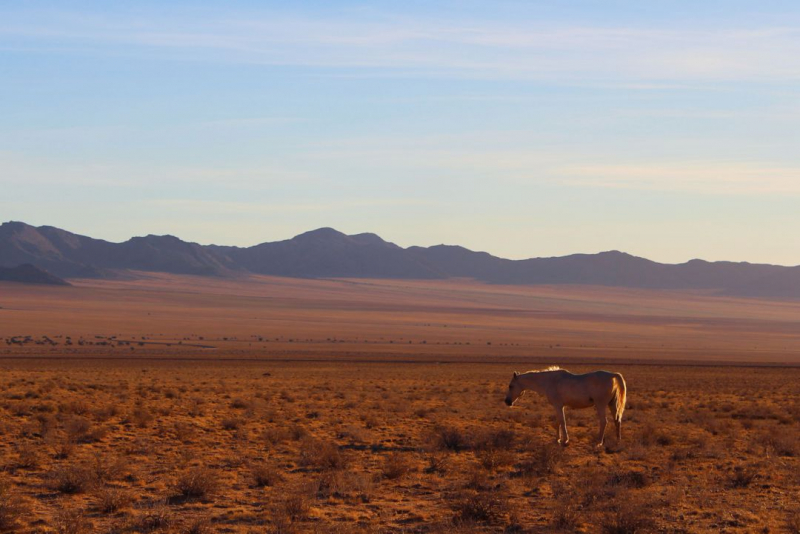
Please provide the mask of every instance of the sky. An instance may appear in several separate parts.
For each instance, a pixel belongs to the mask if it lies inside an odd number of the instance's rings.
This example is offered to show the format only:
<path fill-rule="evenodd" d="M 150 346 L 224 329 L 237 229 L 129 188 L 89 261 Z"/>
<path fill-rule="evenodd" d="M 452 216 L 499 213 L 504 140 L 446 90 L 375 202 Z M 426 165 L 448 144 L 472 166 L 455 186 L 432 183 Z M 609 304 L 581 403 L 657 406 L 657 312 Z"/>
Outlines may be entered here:
<path fill-rule="evenodd" d="M 117 2 L 0 0 L 0 219 L 54 226 L 115 242 L 146 234 L 171 234 L 193 242 L 247 246 L 329 226 L 347 233 L 373 232 L 402 246 L 457 244 L 511 259 L 618 250 L 672 264 L 694 258 L 799 265 L 800 257 L 800 3 L 723 1 L 477 1 Z"/>

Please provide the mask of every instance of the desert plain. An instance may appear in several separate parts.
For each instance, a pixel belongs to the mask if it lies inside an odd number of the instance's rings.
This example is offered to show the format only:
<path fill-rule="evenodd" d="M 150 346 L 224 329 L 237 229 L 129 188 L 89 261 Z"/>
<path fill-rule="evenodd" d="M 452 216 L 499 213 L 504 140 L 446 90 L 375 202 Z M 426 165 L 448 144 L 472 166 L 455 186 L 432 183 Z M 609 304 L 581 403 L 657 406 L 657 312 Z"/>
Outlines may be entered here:
<path fill-rule="evenodd" d="M 71 288 L 0 283 L 0 466 L 0 531 L 76 533 L 449 532 L 800 532 L 800 302 L 671 291 L 651 291 L 584 286 L 501 286 L 468 281 L 312 280 L 254 276 L 237 279 L 135 273 L 121 280 L 72 280 Z M 572 440 L 567 448 L 556 445 L 551 406 L 531 392 L 509 409 L 502 402 L 512 372 L 558 365 L 577 373 L 600 368 L 622 372 L 629 388 L 621 443 L 608 432 L 604 448 L 592 446 L 597 424 L 592 410 L 566 412 Z"/>

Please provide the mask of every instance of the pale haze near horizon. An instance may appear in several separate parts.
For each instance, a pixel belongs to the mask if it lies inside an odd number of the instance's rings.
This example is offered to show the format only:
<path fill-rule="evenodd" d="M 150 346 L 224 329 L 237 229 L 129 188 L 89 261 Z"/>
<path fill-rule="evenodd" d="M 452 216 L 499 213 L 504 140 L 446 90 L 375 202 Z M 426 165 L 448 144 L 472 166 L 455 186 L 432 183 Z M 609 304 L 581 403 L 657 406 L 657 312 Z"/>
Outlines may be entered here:
<path fill-rule="evenodd" d="M 335 2 L 273 3 L 138 2 L 130 7 L 98 2 L 5 2 L 0 10 L 0 219 L 54 226 L 115 242 L 147 233 L 170 234 L 195 242 L 247 246 L 328 225 L 346 233 L 373 232 L 401 245 L 457 244 L 512 259 L 617 249 L 670 264 L 694 258 L 800 265 L 800 150 L 800 7 L 791 2 L 457 2 Z"/>

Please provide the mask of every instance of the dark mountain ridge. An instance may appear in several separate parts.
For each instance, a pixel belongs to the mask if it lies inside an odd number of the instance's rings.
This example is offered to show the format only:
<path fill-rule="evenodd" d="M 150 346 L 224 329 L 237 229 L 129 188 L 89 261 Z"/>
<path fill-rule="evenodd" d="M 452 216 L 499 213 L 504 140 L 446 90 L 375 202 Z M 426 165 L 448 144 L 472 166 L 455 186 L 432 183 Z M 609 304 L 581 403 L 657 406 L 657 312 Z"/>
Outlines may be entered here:
<path fill-rule="evenodd" d="M 0 281 L 6 281 L 30 284 L 53 285 L 67 286 L 71 284 L 62 279 L 52 275 L 46 271 L 30 264 L 23 264 L 15 267 L 4 267 L 0 266 Z"/>
<path fill-rule="evenodd" d="M 0 266 L 13 267 L 23 264 L 31 264 L 63 278 L 99 277 L 104 278 L 119 276 L 121 272 L 131 270 L 226 277 L 250 273 L 290 277 L 424 279 L 468 278 L 495 284 L 580 284 L 635 288 L 695 290 L 720 294 L 785 298 L 800 298 L 800 267 L 786 267 L 773 265 L 695 260 L 680 264 L 663 264 L 617 251 L 559 257 L 509 260 L 457 246 L 401 247 L 370 233 L 347 235 L 331 228 L 313 230 L 286 240 L 245 247 L 208 245 L 186 242 L 176 237 L 148 235 L 117 243 L 87 237 L 49 226 L 35 227 L 19 222 L 0 224 Z"/>

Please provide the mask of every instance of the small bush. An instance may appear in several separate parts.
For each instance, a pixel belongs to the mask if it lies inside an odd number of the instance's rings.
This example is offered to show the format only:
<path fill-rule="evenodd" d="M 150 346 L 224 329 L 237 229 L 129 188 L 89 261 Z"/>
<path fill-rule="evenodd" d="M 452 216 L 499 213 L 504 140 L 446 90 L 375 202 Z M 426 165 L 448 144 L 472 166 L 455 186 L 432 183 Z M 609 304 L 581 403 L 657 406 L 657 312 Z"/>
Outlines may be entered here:
<path fill-rule="evenodd" d="M 194 467 L 180 473 L 172 486 L 172 500 L 206 499 L 215 493 L 219 486 L 219 482 L 217 472 L 211 469 L 203 467 Z"/>
<path fill-rule="evenodd" d="M 153 503 L 136 518 L 134 530 L 147 533 L 165 529 L 171 526 L 173 522 L 172 516 L 170 511 L 162 502 L 157 503 Z"/>
<path fill-rule="evenodd" d="M 255 464 L 250 467 L 254 487 L 265 487 L 272 486 L 281 481 L 283 478 L 280 472 L 272 465 L 263 463 Z"/>
<path fill-rule="evenodd" d="M 787 518 L 786 524 L 787 530 L 790 534 L 800 534 L 800 509 L 796 509 L 789 512 Z"/>
<path fill-rule="evenodd" d="M 125 422 L 133 424 L 139 428 L 146 428 L 154 419 L 153 415 L 144 405 L 137 405 L 131 413 L 126 419 Z"/>
<path fill-rule="evenodd" d="M 295 492 L 284 499 L 281 504 L 280 510 L 293 521 L 301 520 L 307 517 L 311 508 L 308 496 L 302 492 Z"/>
<path fill-rule="evenodd" d="M 181 534 L 212 534 L 214 531 L 208 518 L 203 517 L 195 519 L 188 524 L 185 528 L 181 530 Z"/>
<path fill-rule="evenodd" d="M 477 456 L 484 468 L 491 471 L 508 466 L 514 463 L 515 457 L 514 453 L 512 451 L 501 449 L 490 448 L 479 451 Z"/>
<path fill-rule="evenodd" d="M 757 476 L 758 473 L 756 468 L 752 466 L 735 466 L 734 472 L 730 478 L 730 484 L 732 488 L 740 489 L 750 486 Z"/>
<path fill-rule="evenodd" d="M 579 522 L 579 513 L 576 505 L 570 502 L 558 502 L 553 513 L 553 520 L 552 525 L 557 530 L 567 532 L 576 532 Z"/>
<path fill-rule="evenodd" d="M 300 445 L 300 454 L 299 463 L 304 467 L 325 470 L 329 470 L 344 469 L 347 465 L 347 460 L 335 443 L 328 441 L 317 440 L 310 438 L 304 440 Z"/>
<path fill-rule="evenodd" d="M 222 420 L 221 425 L 224 430 L 232 431 L 237 430 L 241 427 L 243 423 L 241 419 L 233 417 L 229 417 Z"/>
<path fill-rule="evenodd" d="M 551 443 L 534 442 L 529 446 L 530 456 L 521 462 L 518 467 L 518 472 L 522 477 L 543 476 L 556 472 L 563 461 L 563 448 L 557 444 Z"/>
<path fill-rule="evenodd" d="M 513 448 L 516 441 L 516 434 L 513 430 L 507 429 L 502 429 L 498 430 L 494 429 L 486 432 L 481 435 L 476 446 L 477 449 L 482 450 L 509 450 Z"/>
<path fill-rule="evenodd" d="M 652 515 L 652 509 L 643 501 L 631 499 L 624 495 L 620 495 L 617 502 L 612 511 L 605 515 L 600 525 L 602 534 L 639 534 L 651 531 L 656 527 Z"/>
<path fill-rule="evenodd" d="M 133 500 L 132 496 L 127 491 L 115 488 L 101 488 L 97 493 L 97 509 L 104 513 L 115 513 L 129 506 Z"/>
<path fill-rule="evenodd" d="M 612 486 L 620 486 L 628 488 L 642 488 L 650 484 L 650 478 L 646 473 L 638 471 L 627 471 L 625 472 L 617 472 L 612 474 L 608 479 L 607 483 Z"/>
<path fill-rule="evenodd" d="M 0 480 L 0 532 L 5 532 L 12 531 L 18 527 L 20 519 L 27 516 L 29 512 L 28 508 L 20 498 L 11 491 L 11 484 L 5 480 Z"/>
<path fill-rule="evenodd" d="M 19 451 L 19 455 L 17 463 L 17 467 L 24 469 L 33 469 L 39 467 L 40 462 L 40 458 L 38 453 L 34 449 L 26 448 Z"/>
<path fill-rule="evenodd" d="M 92 470 L 83 465 L 71 465 L 67 466 L 59 466 L 49 473 L 49 487 L 54 490 L 66 494 L 71 494 L 82 493 L 93 487 L 96 483 L 96 478 L 93 473 Z"/>
<path fill-rule="evenodd" d="M 507 512 L 505 500 L 493 493 L 469 493 L 458 498 L 454 506 L 455 512 L 454 520 L 457 522 L 478 523 L 496 523 L 500 521 Z"/>
<path fill-rule="evenodd" d="M 383 477 L 392 480 L 399 479 L 405 476 L 411 471 L 411 467 L 410 463 L 405 456 L 400 453 L 396 452 L 384 458 L 382 469 Z"/>
<path fill-rule="evenodd" d="M 435 452 L 428 455 L 427 460 L 427 465 L 424 469 L 424 472 L 428 474 L 436 473 L 443 474 L 447 472 L 447 458 L 445 454 Z"/>
<path fill-rule="evenodd" d="M 93 531 L 93 525 L 85 515 L 83 511 L 78 509 L 64 510 L 58 513 L 54 520 L 53 525 L 58 534 L 81 534 Z"/>
<path fill-rule="evenodd" d="M 447 426 L 448 427 L 439 427 L 434 430 L 433 437 L 434 446 L 441 450 L 450 450 L 455 452 L 459 452 L 468 448 L 469 448 L 469 441 L 461 429 Z"/>

